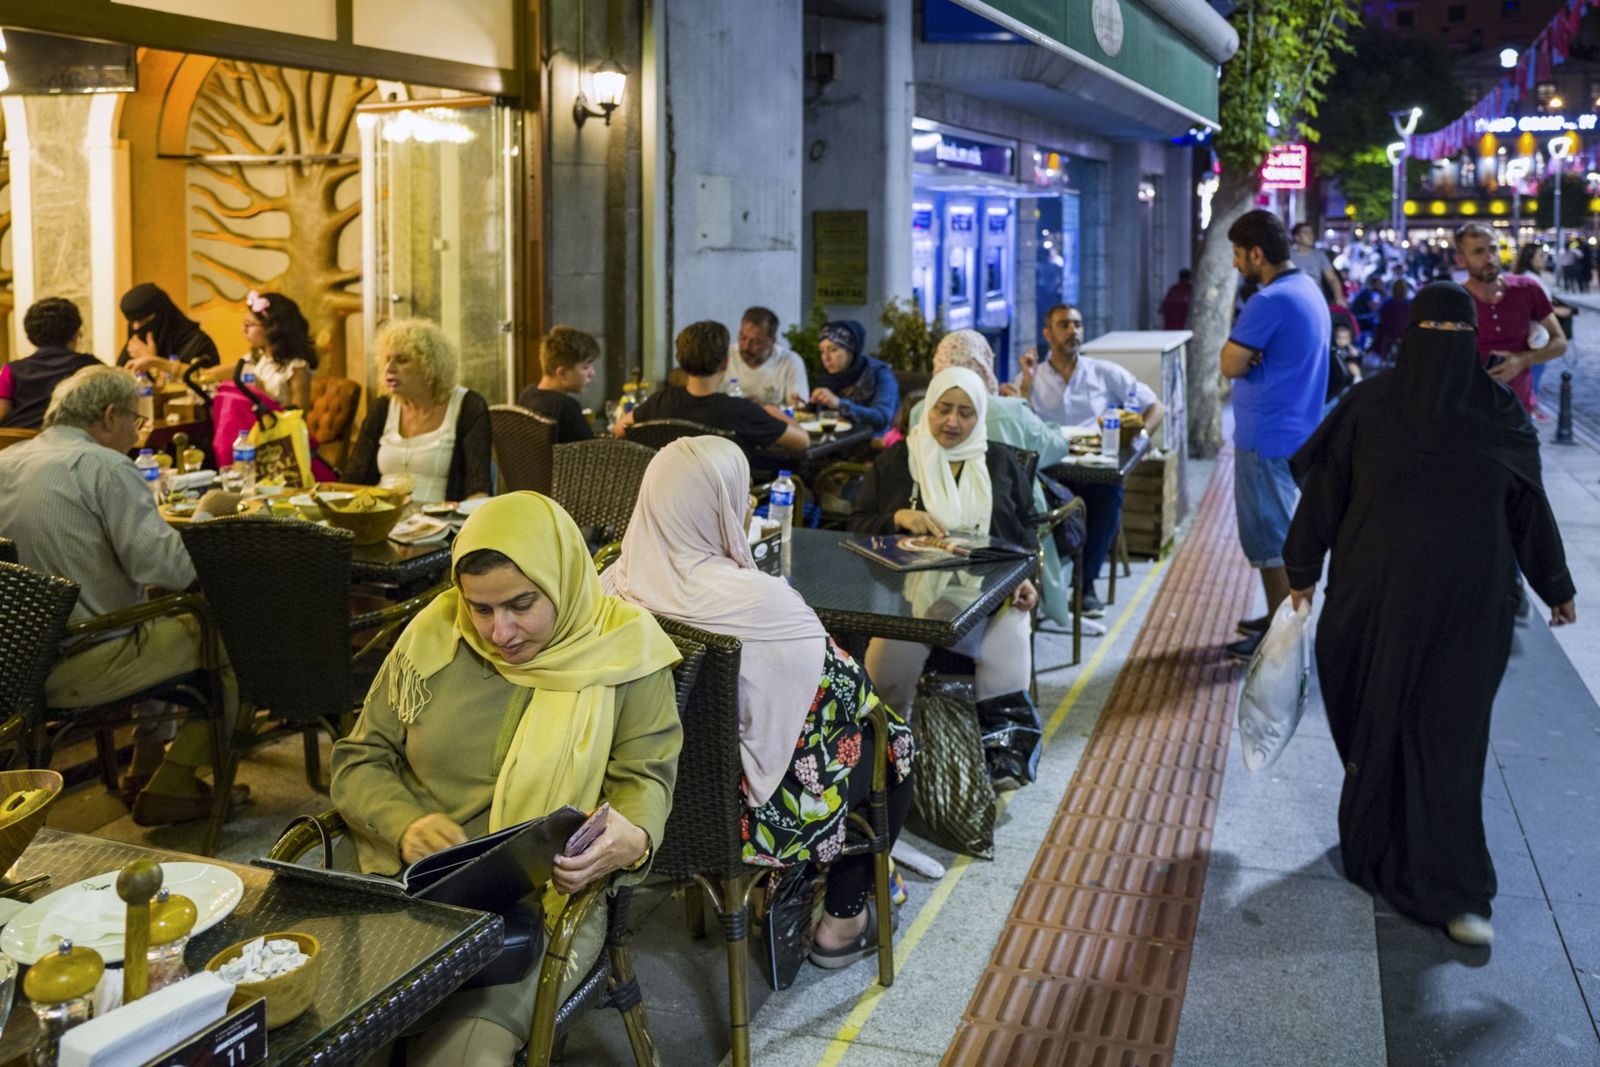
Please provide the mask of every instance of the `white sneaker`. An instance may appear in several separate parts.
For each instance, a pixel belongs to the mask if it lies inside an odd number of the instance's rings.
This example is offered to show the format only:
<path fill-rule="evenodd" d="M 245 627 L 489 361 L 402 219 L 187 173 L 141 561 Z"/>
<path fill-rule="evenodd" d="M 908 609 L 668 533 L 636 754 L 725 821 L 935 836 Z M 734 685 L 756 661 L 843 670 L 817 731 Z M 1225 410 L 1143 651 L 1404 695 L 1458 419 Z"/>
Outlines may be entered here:
<path fill-rule="evenodd" d="M 1493 942 L 1494 932 L 1489 919 L 1475 914 L 1464 914 L 1451 919 L 1446 928 L 1448 935 L 1459 943 L 1476 946 L 1487 946 Z"/>

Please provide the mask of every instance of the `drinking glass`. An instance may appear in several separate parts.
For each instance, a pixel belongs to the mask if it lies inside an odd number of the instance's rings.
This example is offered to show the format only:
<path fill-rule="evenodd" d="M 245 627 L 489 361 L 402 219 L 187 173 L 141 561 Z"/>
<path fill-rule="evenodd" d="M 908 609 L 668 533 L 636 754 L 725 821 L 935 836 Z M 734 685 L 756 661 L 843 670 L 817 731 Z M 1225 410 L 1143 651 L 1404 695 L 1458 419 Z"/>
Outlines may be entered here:
<path fill-rule="evenodd" d="M 18 969 L 17 963 L 10 957 L 0 953 L 0 1027 L 8 1017 L 13 1005 Z"/>
<path fill-rule="evenodd" d="M 837 415 L 831 412 L 826 412 L 819 415 L 819 422 L 823 441 L 833 441 L 837 423 Z"/>
<path fill-rule="evenodd" d="M 242 491 L 244 478 L 242 473 L 229 464 L 219 472 L 219 480 L 223 489 L 227 492 L 236 494 Z"/>

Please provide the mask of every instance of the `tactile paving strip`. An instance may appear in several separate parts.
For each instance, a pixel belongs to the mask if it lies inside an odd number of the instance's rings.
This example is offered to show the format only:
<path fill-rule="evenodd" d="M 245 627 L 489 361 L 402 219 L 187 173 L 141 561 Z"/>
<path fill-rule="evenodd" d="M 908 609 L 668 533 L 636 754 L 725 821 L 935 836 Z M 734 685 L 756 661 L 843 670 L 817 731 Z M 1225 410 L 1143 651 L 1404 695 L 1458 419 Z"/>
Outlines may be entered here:
<path fill-rule="evenodd" d="M 1238 619 L 1251 607 L 1256 580 L 1236 541 L 1231 452 L 1222 458 L 1185 541 L 1175 557 L 1134 645 L 943 1062 L 953 1067 L 1170 1067 L 1224 770 L 1240 671 L 1223 652 Z"/>

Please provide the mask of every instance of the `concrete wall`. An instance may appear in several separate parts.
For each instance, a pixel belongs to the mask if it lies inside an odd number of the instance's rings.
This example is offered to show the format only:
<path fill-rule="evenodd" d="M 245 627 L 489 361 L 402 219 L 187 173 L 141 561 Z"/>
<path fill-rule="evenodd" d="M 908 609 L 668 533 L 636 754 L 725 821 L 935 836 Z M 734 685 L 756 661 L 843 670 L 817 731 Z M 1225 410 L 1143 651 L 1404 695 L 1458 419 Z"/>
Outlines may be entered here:
<path fill-rule="evenodd" d="M 810 81 L 806 86 L 801 297 L 802 308 L 809 313 L 813 292 L 812 218 L 815 211 L 865 210 L 868 214 L 868 280 L 866 304 L 828 306 L 829 317 L 858 319 L 867 327 L 869 351 L 876 347 L 883 331 L 879 316 L 888 299 L 910 296 L 911 126 L 913 115 L 912 27 L 909 6 L 897 0 L 878 0 L 874 14 L 856 13 L 848 17 L 808 15 L 805 21 L 806 50 L 835 55 L 837 78 L 825 84 Z"/>
<path fill-rule="evenodd" d="M 658 165 L 666 166 L 664 219 L 665 277 L 661 280 L 667 336 L 693 321 L 712 318 L 735 329 L 745 307 L 756 304 L 771 307 L 784 323 L 794 322 L 801 310 L 802 63 L 802 5 L 800 0 L 700 0 L 658 5 L 653 12 L 657 55 L 664 55 Z M 647 369 L 660 376 L 670 364 L 670 351 L 647 353 Z"/>

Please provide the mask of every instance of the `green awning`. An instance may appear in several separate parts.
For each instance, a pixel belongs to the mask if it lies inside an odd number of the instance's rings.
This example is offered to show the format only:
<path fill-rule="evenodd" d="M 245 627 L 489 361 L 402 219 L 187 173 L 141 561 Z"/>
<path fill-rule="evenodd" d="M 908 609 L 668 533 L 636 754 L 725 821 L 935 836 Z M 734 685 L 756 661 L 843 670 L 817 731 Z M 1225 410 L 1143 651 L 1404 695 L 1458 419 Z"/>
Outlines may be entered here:
<path fill-rule="evenodd" d="M 1151 10 L 1154 5 L 1166 10 L 1193 6 L 1172 0 L 1157 0 L 1149 6 L 1140 0 L 956 0 L 958 4 L 1086 67 L 1190 115 L 1196 121 L 1215 126 L 1219 118 L 1217 61 L 1193 39 Z M 1218 22 L 1226 29 L 1227 23 L 1208 9 L 1205 14 L 1215 21 L 1200 28 L 1215 35 Z"/>

